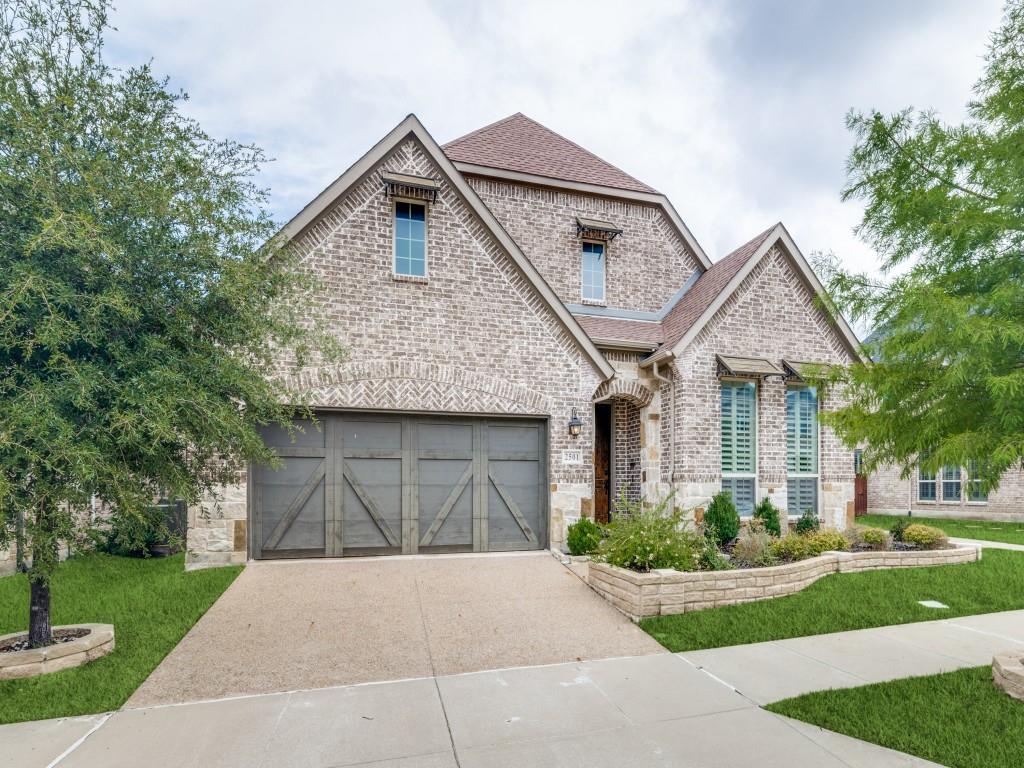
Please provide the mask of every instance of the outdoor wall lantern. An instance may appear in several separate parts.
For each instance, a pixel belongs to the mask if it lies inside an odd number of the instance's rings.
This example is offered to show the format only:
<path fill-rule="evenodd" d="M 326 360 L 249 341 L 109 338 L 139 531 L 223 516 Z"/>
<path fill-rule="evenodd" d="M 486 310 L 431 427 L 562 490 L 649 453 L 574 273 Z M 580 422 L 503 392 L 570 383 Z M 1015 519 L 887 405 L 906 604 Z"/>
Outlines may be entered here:
<path fill-rule="evenodd" d="M 568 428 L 570 436 L 574 438 L 578 437 L 581 433 L 583 425 L 576 408 L 572 408 L 571 417 L 568 423 Z"/>

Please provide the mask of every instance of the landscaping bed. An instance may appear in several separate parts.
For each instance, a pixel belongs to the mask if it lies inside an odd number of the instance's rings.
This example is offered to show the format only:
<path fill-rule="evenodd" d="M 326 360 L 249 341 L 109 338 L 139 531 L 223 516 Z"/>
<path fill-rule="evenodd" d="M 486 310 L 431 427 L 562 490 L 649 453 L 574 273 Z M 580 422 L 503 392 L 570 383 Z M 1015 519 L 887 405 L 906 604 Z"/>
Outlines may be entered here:
<path fill-rule="evenodd" d="M 858 523 L 869 526 L 875 526 L 888 529 L 895 520 L 900 520 L 928 525 L 942 530 L 949 536 L 961 538 L 1000 542 L 1013 544 L 1024 545 L 1024 523 L 1019 523 L 951 518 L 942 518 L 920 517 L 916 514 L 911 517 L 891 515 L 866 515 L 856 518 Z"/>
<path fill-rule="evenodd" d="M 117 710 L 237 576 L 242 567 L 221 568 L 185 573 L 182 554 L 160 559 L 140 559 L 93 554 L 74 557 L 61 565 L 54 578 L 53 621 L 55 625 L 84 625 L 90 622 L 103 622 L 116 627 L 116 650 L 84 666 L 35 677 L 0 681 L 0 724 Z M 18 574 L 0 579 L 0 634 L 25 632 L 28 611 L 28 585 L 25 575 Z"/>
<path fill-rule="evenodd" d="M 937 675 L 912 678 L 854 688 L 817 692 L 771 704 L 767 710 L 955 768 L 1018 768 L 1024 755 L 1024 703 L 1009 696 L 993 684 L 991 667 L 986 666 Z"/>

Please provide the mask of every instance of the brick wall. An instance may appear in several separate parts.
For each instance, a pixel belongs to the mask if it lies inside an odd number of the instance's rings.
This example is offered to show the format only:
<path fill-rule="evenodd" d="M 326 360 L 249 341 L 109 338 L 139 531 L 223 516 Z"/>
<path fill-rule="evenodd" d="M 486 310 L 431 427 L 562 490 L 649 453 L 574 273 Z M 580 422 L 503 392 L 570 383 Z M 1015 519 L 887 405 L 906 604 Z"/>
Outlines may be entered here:
<path fill-rule="evenodd" d="M 671 226 L 662 210 L 658 206 L 469 176 L 470 183 L 504 227 L 564 302 L 581 303 L 581 247 L 576 228 L 576 216 L 611 221 L 624 231 L 607 246 L 606 279 L 606 304 L 611 307 L 647 311 L 658 311 L 678 290 L 700 263 Z"/>
<path fill-rule="evenodd" d="M 838 334 L 814 302 L 812 291 L 803 283 L 787 255 L 777 248 L 766 255 L 674 364 L 676 391 L 673 418 L 677 419 L 674 476 L 678 502 L 689 508 L 707 503 L 720 488 L 720 383 L 716 374 L 715 353 L 768 358 L 777 363 L 782 359 L 845 364 L 851 359 Z M 781 508 L 786 508 L 786 428 L 785 383 L 775 377 L 758 383 L 757 404 L 757 430 L 758 498 L 770 495 Z M 821 424 L 819 451 L 821 513 L 829 525 L 844 527 L 847 502 L 853 499 L 853 451 L 845 448 L 833 432 Z M 821 409 L 837 401 L 838 393 L 818 394 Z M 668 423 L 663 425 L 663 445 L 666 449 Z M 662 388 L 662 398 L 668 397 L 666 386 Z"/>
<path fill-rule="evenodd" d="M 1009 471 L 1004 475 L 999 487 L 989 492 L 987 502 L 968 502 L 963 494 L 959 501 L 941 500 L 941 477 L 937 477 L 937 502 L 920 501 L 918 497 L 918 473 L 915 466 L 909 478 L 901 478 L 901 470 L 896 467 L 885 467 L 868 476 L 868 511 L 874 513 L 905 514 L 908 510 L 923 516 L 942 517 L 958 517 L 1018 521 L 1024 521 L 1024 472 L 1018 469 Z M 966 473 L 963 473 L 964 484 L 963 489 L 966 494 Z"/>
<path fill-rule="evenodd" d="M 618 503 L 623 494 L 629 501 L 638 501 L 641 495 L 640 442 L 640 409 L 632 402 L 622 399 L 613 401 L 612 408 L 613 430 L 614 439 L 613 456 L 614 462 L 613 473 L 612 504 Z"/>
<path fill-rule="evenodd" d="M 392 276 L 392 206 L 375 171 L 340 198 L 295 244 L 304 251 L 303 266 L 318 275 L 324 285 L 319 295 L 312 297 L 313 316 L 336 334 L 349 351 L 345 363 L 310 371 L 288 381 L 313 395 L 313 405 L 325 407 L 536 415 L 550 417 L 550 545 L 559 546 L 564 540 L 565 519 L 577 518 L 591 497 L 593 426 L 589 402 L 602 376 L 449 182 L 443 182 L 436 202 L 429 207 L 427 229 L 428 279 L 411 282 Z M 245 556 L 238 530 L 245 521 L 245 486 L 241 485 L 224 491 L 226 498 L 219 505 L 211 502 L 190 514 L 189 561 L 197 565 L 227 563 Z M 395 149 L 380 165 L 389 170 L 442 179 L 441 174 L 418 143 L 410 139 Z M 583 435 L 572 443 L 564 426 L 576 406 L 584 420 Z M 560 463 L 563 448 L 583 448 L 584 464 L 570 467 Z M 277 375 L 286 375 L 288 361 L 283 356 Z"/>

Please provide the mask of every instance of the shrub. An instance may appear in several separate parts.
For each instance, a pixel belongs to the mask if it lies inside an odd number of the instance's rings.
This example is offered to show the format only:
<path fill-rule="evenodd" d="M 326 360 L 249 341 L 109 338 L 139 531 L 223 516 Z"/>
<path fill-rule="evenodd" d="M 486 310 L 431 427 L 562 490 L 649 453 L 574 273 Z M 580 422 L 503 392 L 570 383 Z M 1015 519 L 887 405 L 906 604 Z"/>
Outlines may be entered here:
<path fill-rule="evenodd" d="M 668 498 L 653 507 L 631 503 L 629 513 L 619 515 L 605 529 L 606 535 L 599 548 L 598 553 L 601 559 L 611 565 L 641 572 L 659 568 L 671 568 L 684 571 L 690 571 L 696 569 L 702 544 L 700 535 L 693 530 L 678 512 L 668 512 Z"/>
<path fill-rule="evenodd" d="M 846 537 L 840 531 L 830 529 L 813 532 L 815 533 L 806 534 L 806 538 L 811 556 L 816 556 L 829 551 L 845 551 L 849 549 L 849 543 Z"/>
<path fill-rule="evenodd" d="M 796 534 L 808 534 L 818 531 L 820 527 L 820 522 L 815 512 L 808 508 L 799 518 L 796 524 Z"/>
<path fill-rule="evenodd" d="M 738 536 L 740 525 L 740 517 L 729 491 L 723 491 L 714 496 L 705 514 L 704 520 L 709 529 L 715 531 L 716 541 L 720 546 L 732 541 Z"/>
<path fill-rule="evenodd" d="M 805 559 L 811 556 L 811 551 L 809 542 L 807 537 L 795 534 L 789 534 L 773 542 L 771 546 L 771 554 L 778 560 L 784 562 L 793 562 Z"/>
<path fill-rule="evenodd" d="M 753 517 L 763 523 L 764 528 L 767 533 L 775 537 L 781 536 L 780 512 L 767 496 L 755 507 Z"/>
<path fill-rule="evenodd" d="M 172 549 L 179 549 L 182 544 L 181 537 L 172 530 L 169 517 L 168 505 L 159 504 L 141 508 L 136 511 L 128 511 L 116 508 L 112 510 L 108 521 L 104 526 L 92 529 L 89 534 L 97 550 L 113 555 L 128 557 L 149 557 L 151 546 L 158 544 L 169 544 Z"/>
<path fill-rule="evenodd" d="M 878 551 L 888 550 L 891 546 L 890 535 L 887 531 L 877 528 L 862 526 L 854 526 L 847 530 L 845 534 L 851 546 L 855 548 L 860 547 Z"/>
<path fill-rule="evenodd" d="M 748 526 L 741 531 L 732 551 L 732 560 L 740 566 L 751 567 L 765 566 L 774 564 L 778 561 L 772 551 L 773 538 L 768 532 L 760 519 L 753 519 Z"/>
<path fill-rule="evenodd" d="M 896 518 L 889 529 L 894 541 L 898 542 L 902 542 L 904 532 L 910 524 L 905 518 Z"/>
<path fill-rule="evenodd" d="M 699 550 L 697 558 L 697 566 L 700 571 L 713 571 L 728 570 L 733 568 L 732 564 L 722 554 L 718 549 L 717 534 L 712 526 L 705 524 L 699 538 Z"/>
<path fill-rule="evenodd" d="M 590 518 L 583 517 L 568 527 L 567 536 L 567 545 L 571 555 L 588 555 L 598 550 L 602 537 L 602 527 Z"/>
<path fill-rule="evenodd" d="M 940 529 L 934 527 L 921 524 L 910 524 L 903 531 L 903 540 L 904 542 L 916 545 L 924 549 L 941 549 L 949 546 L 947 535 Z"/>

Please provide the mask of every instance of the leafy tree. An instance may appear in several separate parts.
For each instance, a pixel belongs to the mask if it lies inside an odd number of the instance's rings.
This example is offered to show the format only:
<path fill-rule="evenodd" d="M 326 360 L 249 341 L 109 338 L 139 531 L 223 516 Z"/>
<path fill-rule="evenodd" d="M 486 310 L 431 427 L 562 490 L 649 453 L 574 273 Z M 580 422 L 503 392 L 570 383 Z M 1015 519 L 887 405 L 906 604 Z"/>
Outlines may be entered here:
<path fill-rule="evenodd" d="M 10 0 L 0 6 L 0 460 L 0 545 L 8 545 L 23 514 L 30 594 L 29 638 L 33 646 L 50 643 L 50 586 L 61 542 L 73 542 L 88 522 L 87 508 L 93 497 L 123 514 L 142 515 L 160 492 L 192 502 L 233 480 L 247 461 L 275 461 L 257 433 L 259 423 L 287 423 L 294 397 L 264 375 L 282 360 L 301 366 L 311 352 L 332 357 L 338 350 L 314 327 L 306 327 L 301 297 L 315 287 L 297 268 L 295 254 L 273 244 L 274 225 L 265 209 L 266 194 L 252 180 L 265 157 L 254 147 L 213 139 L 179 110 L 183 98 L 144 66 L 117 72 L 105 63 L 101 52 L 109 7 L 107 0 Z"/>
<path fill-rule="evenodd" d="M 928 468 L 977 462 L 985 489 L 996 487 L 1003 472 L 1022 463 L 1024 444 L 1024 4 L 1017 0 L 1007 5 L 1001 27 L 991 36 L 986 63 L 963 124 L 948 125 L 932 112 L 907 109 L 889 116 L 851 112 L 846 122 L 857 139 L 848 161 L 848 184 L 842 196 L 867 203 L 858 234 L 882 256 L 883 280 L 842 271 L 833 256 L 819 259 L 818 266 L 836 303 L 853 317 L 874 321 L 876 332 L 867 349 L 875 363 L 858 364 L 832 377 L 845 383 L 847 404 L 826 417 L 848 445 L 868 444 L 864 457 L 867 469 L 893 464 L 908 474 L 917 458 Z"/>

